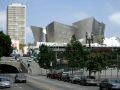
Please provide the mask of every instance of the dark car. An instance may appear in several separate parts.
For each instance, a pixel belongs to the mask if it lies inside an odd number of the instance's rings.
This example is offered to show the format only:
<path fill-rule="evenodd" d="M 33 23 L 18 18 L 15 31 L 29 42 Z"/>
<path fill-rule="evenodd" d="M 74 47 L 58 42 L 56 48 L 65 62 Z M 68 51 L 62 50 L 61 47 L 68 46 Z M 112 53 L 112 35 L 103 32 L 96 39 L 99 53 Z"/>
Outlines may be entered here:
<path fill-rule="evenodd" d="M 56 72 L 52 72 L 50 75 L 50 78 L 53 79 L 57 79 L 57 77 L 58 77 Z"/>
<path fill-rule="evenodd" d="M 79 84 L 81 79 L 81 75 L 74 75 L 70 77 L 70 81 L 71 83 L 75 83 Z"/>
<path fill-rule="evenodd" d="M 120 79 L 105 79 L 102 81 L 101 82 L 99 86 L 99 89 L 102 90 L 120 90 Z"/>
<path fill-rule="evenodd" d="M 81 76 L 80 83 L 82 85 L 97 85 L 98 84 L 97 81 L 94 76 Z"/>
<path fill-rule="evenodd" d="M 47 73 L 46 77 L 49 78 L 51 78 L 51 74 L 53 73 L 48 72 L 50 73 Z"/>
<path fill-rule="evenodd" d="M 26 83 L 27 82 L 26 77 L 24 73 L 18 73 L 17 75 L 16 73 L 15 79 L 15 83 Z"/>
<path fill-rule="evenodd" d="M 51 73 L 47 73 L 47 78 L 57 79 L 60 80 L 61 78 L 61 72 L 49 72 Z"/>

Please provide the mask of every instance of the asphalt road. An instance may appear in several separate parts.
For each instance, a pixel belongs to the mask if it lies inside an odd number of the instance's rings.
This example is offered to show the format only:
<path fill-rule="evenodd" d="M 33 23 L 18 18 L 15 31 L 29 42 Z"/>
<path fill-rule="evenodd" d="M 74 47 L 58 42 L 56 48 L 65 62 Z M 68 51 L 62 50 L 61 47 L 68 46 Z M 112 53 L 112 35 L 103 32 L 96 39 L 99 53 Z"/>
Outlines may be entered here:
<path fill-rule="evenodd" d="M 3 90 L 99 90 L 99 88 L 95 86 L 83 86 L 75 84 L 73 84 L 66 82 L 55 80 L 46 78 L 45 76 L 31 76 L 27 75 L 27 83 L 14 83 L 14 75 L 10 76 L 12 75 L 6 75 L 11 78 L 12 84 L 11 88 L 7 88 Z M 1 88 L 0 90 L 2 90 Z"/>
<path fill-rule="evenodd" d="M 83 86 L 75 84 L 73 84 L 66 82 L 56 80 L 47 78 L 44 76 L 29 76 L 30 79 L 28 80 L 32 81 L 30 80 L 35 81 L 33 82 L 44 87 L 48 90 L 98 90 L 100 89 L 96 86 Z"/>
<path fill-rule="evenodd" d="M 11 80 L 11 88 L 4 88 L 3 90 L 47 90 L 47 89 L 41 86 L 39 86 L 31 80 L 26 79 L 28 80 L 27 83 L 16 83 L 14 82 L 14 78 L 15 74 L 9 74 L 11 75 L 7 74 L 3 74 L 3 76 L 9 77 Z M 30 81 L 30 82 L 29 83 L 29 81 Z M 3 89 L 0 89 L 1 90 Z"/>
<path fill-rule="evenodd" d="M 32 83 L 26 83 L 28 84 L 21 83 L 17 84 L 13 83 L 11 87 L 12 88 L 8 88 L 4 90 L 46 90 L 44 89 L 41 87 L 41 88 L 37 86 Z"/>

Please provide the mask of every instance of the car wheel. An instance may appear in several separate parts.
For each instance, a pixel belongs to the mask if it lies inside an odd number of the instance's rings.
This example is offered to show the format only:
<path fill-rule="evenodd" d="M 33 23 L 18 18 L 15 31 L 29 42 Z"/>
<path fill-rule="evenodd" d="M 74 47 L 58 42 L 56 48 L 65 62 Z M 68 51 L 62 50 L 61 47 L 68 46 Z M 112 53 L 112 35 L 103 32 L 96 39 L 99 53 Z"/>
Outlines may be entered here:
<path fill-rule="evenodd" d="M 102 87 L 99 87 L 99 90 L 102 90 Z"/>
<path fill-rule="evenodd" d="M 87 85 L 86 82 L 83 82 L 83 85 L 86 86 Z"/>
<path fill-rule="evenodd" d="M 23 82 L 26 83 L 26 80 Z"/>
<path fill-rule="evenodd" d="M 72 83 L 75 84 L 74 80 Z"/>

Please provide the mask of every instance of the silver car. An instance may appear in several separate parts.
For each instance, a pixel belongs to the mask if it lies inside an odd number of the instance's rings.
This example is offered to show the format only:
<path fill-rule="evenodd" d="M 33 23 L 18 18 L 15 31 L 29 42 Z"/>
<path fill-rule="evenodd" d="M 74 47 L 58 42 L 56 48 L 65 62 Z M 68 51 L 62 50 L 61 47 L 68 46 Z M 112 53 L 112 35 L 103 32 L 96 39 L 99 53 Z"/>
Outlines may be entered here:
<path fill-rule="evenodd" d="M 11 86 L 11 82 L 9 78 L 0 76 L 0 88 L 10 88 Z"/>
<path fill-rule="evenodd" d="M 79 84 L 80 83 L 81 75 L 74 75 L 70 77 L 70 81 L 71 83 L 75 83 Z"/>

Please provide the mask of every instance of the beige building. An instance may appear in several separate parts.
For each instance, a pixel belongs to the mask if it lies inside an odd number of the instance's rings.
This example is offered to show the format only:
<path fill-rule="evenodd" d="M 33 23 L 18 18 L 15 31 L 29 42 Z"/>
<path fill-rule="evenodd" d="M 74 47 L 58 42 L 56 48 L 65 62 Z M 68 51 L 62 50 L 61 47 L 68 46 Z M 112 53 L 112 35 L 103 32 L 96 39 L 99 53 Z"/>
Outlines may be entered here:
<path fill-rule="evenodd" d="M 11 36 L 9 37 L 13 40 L 19 40 L 20 44 L 24 44 L 25 42 L 25 37 L 26 23 L 26 6 L 21 4 L 15 3 L 10 4 L 12 5 L 8 5 L 7 10 L 7 34 Z"/>

